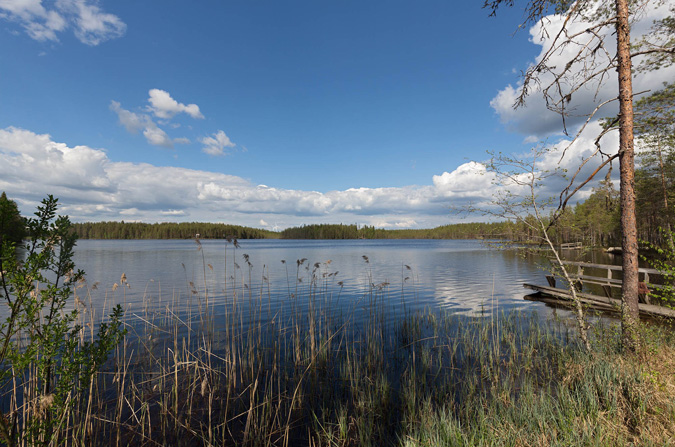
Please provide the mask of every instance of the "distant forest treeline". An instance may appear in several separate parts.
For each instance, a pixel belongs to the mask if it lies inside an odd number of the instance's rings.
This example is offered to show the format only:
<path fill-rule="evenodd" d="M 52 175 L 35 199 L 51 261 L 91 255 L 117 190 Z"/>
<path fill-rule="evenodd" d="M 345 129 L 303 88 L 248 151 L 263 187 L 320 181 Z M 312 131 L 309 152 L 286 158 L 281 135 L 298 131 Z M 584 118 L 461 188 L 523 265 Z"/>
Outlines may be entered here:
<path fill-rule="evenodd" d="M 507 237 L 507 229 L 512 225 L 508 222 L 501 222 L 497 223 L 466 223 L 446 225 L 430 229 L 414 229 L 392 230 L 378 229 L 371 226 L 358 227 L 357 225 L 331 224 L 307 225 L 299 227 L 288 228 L 280 233 L 281 239 L 465 239 L 498 238 Z"/>
<path fill-rule="evenodd" d="M 513 235 L 512 224 L 508 222 L 496 223 L 467 223 L 448 225 L 430 229 L 385 230 L 369 226 L 358 227 L 357 225 L 331 224 L 308 225 L 286 229 L 280 232 L 275 232 L 248 227 L 213 223 L 153 223 L 117 222 L 79 223 L 72 224 L 78 236 L 83 239 L 186 239 L 193 238 L 198 234 L 201 239 L 220 239 L 230 236 L 240 239 L 261 239 L 266 238 L 303 239 L 463 239 L 508 237 Z"/>
<path fill-rule="evenodd" d="M 217 223 L 200 223 L 196 222 L 184 223 L 136 223 L 120 221 L 122 222 L 73 223 L 73 226 L 78 236 L 83 239 L 184 239 L 193 238 L 198 234 L 201 239 L 220 239 L 230 236 L 240 239 L 251 239 L 278 238 L 280 233 L 247 227 Z"/>

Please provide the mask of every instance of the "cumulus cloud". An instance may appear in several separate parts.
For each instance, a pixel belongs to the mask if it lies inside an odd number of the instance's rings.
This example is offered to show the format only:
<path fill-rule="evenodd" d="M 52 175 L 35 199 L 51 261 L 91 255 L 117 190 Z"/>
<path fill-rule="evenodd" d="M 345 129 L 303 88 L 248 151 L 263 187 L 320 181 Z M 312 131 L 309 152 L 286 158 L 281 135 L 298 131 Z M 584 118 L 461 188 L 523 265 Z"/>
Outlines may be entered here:
<path fill-rule="evenodd" d="M 218 130 L 213 136 L 200 139 L 200 141 L 204 146 L 201 151 L 211 155 L 217 156 L 226 154 L 226 149 L 235 147 L 236 146 L 222 130 Z"/>
<path fill-rule="evenodd" d="M 433 176 L 433 184 L 444 197 L 461 197 L 469 199 L 479 197 L 489 197 L 491 193 L 493 177 L 487 173 L 485 165 L 474 161 L 463 164 L 453 171 Z"/>
<path fill-rule="evenodd" d="M 116 101 L 111 101 L 109 108 L 117 114 L 120 123 L 131 133 L 137 133 L 147 126 L 149 117 L 147 115 L 137 114 L 122 108 L 120 103 Z"/>
<path fill-rule="evenodd" d="M 525 106 L 514 109 L 514 105 L 522 90 L 522 82 L 515 86 L 509 84 L 493 98 L 490 104 L 499 116 L 500 120 L 512 130 L 525 135 L 528 142 L 563 133 L 563 126 L 561 115 L 549 110 L 541 92 L 534 84 Z M 613 70 L 608 72 L 604 78 L 598 78 L 584 87 L 572 93 L 565 106 L 570 115 L 565 120 L 568 128 L 572 133 L 597 106 L 617 96 L 617 83 L 616 74 Z M 554 38 L 564 22 L 564 17 L 560 15 L 549 15 L 529 29 L 532 42 L 540 47 L 540 52 L 531 66 L 540 62 L 553 43 Z M 675 77 L 675 65 L 644 74 L 638 72 L 634 78 L 633 87 L 635 92 L 660 89 L 664 81 L 669 81 Z M 669 1 L 656 8 L 646 9 L 637 22 L 632 25 L 632 38 L 634 42 L 644 35 L 649 33 L 654 20 L 660 19 L 668 14 Z M 597 41 L 588 48 L 589 55 L 592 51 L 595 58 L 592 63 L 587 59 L 584 65 L 577 63 L 571 66 L 570 74 L 566 80 L 570 82 L 578 82 L 584 68 L 592 68 L 605 67 L 608 63 L 608 58 L 602 50 L 597 51 Z M 562 69 L 585 41 L 580 41 L 580 45 L 572 45 L 551 54 L 548 65 Z M 608 55 L 614 55 L 616 46 L 613 26 L 606 26 L 600 35 L 604 42 Z M 598 117 L 617 115 L 619 106 L 614 102 L 603 107 Z M 570 34 L 582 31 L 589 26 L 588 22 L 576 21 L 567 25 Z M 541 86 L 547 86 L 553 79 L 553 74 L 548 72 L 540 76 Z M 590 33 L 581 33 L 581 39 L 591 40 L 594 36 Z M 640 63 L 639 59 L 633 62 L 635 66 Z"/>
<path fill-rule="evenodd" d="M 169 119 L 179 113 L 185 113 L 196 119 L 203 119 L 204 117 L 200 111 L 199 107 L 195 104 L 190 104 L 186 105 L 178 102 L 166 91 L 158 89 L 151 89 L 149 92 L 149 99 L 150 105 L 148 108 L 156 117 L 164 119 Z"/>
<path fill-rule="evenodd" d="M 489 203 L 496 189 L 483 164 L 476 162 L 466 163 L 452 171 L 433 176 L 429 185 L 381 188 L 354 188 L 325 192 L 285 189 L 255 184 L 233 175 L 175 167 L 161 167 L 145 163 L 113 162 L 107 156 L 104 150 L 56 142 L 48 135 L 11 127 L 0 130 L 0 189 L 19 202 L 26 214 L 46 194 L 54 194 L 65 206 L 62 210 L 76 220 L 136 220 L 148 222 L 181 220 L 223 222 L 253 226 L 269 226 L 268 222 L 290 226 L 315 223 L 357 223 L 389 228 L 431 227 L 457 221 L 459 217 L 451 215 L 450 208 L 459 208 L 470 203 Z M 572 166 L 589 153 L 593 139 L 584 137 L 568 149 L 563 168 Z M 560 150 L 550 153 L 540 161 L 538 168 L 542 170 L 558 166 Z M 543 194 L 557 195 L 563 185 L 561 181 L 546 183 Z M 142 120 L 129 117 L 127 124 L 138 132 L 145 130 Z M 616 144 L 616 136 L 609 134 L 607 144 Z"/>
<path fill-rule="evenodd" d="M 170 121 L 178 114 L 184 113 L 196 119 L 204 118 L 196 104 L 185 105 L 174 100 L 168 92 L 158 89 L 150 89 L 149 94 L 149 105 L 144 108 L 142 112 L 133 112 L 123 108 L 118 101 L 111 101 L 109 108 L 117 114 L 119 121 L 130 133 L 135 134 L 142 132 L 148 143 L 157 146 L 172 148 L 177 144 L 190 144 L 191 140 L 186 137 L 170 138 L 167 133 L 160 125 L 166 128 L 176 129 L 181 128 L 181 124 Z M 214 155 L 223 155 L 226 148 L 235 147 L 223 131 L 219 131 L 212 137 L 203 138 L 199 140 L 205 145 L 204 152 Z"/>
<path fill-rule="evenodd" d="M 45 194 L 57 195 L 66 206 L 62 209 L 76 220 L 139 220 L 149 222 L 186 219 L 216 222 L 220 221 L 253 226 L 269 226 L 268 222 L 282 222 L 288 226 L 313 223 L 346 222 L 400 228 L 408 226 L 433 226 L 448 223 L 451 219 L 448 208 L 451 201 L 457 204 L 470 195 L 471 183 L 479 185 L 464 167 L 458 172 L 441 174 L 429 185 L 394 188 L 352 188 L 345 190 L 324 192 L 283 189 L 254 184 L 237 176 L 175 167 L 160 167 L 145 163 L 112 162 L 103 150 L 56 142 L 48 135 L 11 127 L 0 130 L 0 190 L 4 190 L 29 211 Z M 144 119 L 130 114 L 121 113 L 121 123 L 137 132 L 146 131 Z M 452 188 L 458 190 L 453 197 Z M 468 184 L 461 184 L 462 177 Z"/>
<path fill-rule="evenodd" d="M 167 135 L 165 131 L 156 124 L 148 114 L 138 114 L 122 108 L 120 103 L 116 101 L 111 101 L 109 108 L 117 114 L 120 123 L 125 127 L 127 131 L 133 134 L 137 134 L 141 131 L 149 144 L 169 148 L 173 148 L 175 144 L 184 144 L 191 143 L 189 139 L 181 137 L 173 140 Z"/>
<path fill-rule="evenodd" d="M 376 227 L 383 228 L 405 229 L 409 228 L 413 228 L 417 226 L 417 222 L 412 218 L 405 218 L 401 220 L 388 221 L 384 220 L 375 220 L 371 225 Z"/>
<path fill-rule="evenodd" d="M 53 142 L 48 135 L 39 135 L 26 130 L 11 127 L 0 132 L 0 149 L 2 153 L 0 164 L 0 189 L 21 189 L 26 193 L 31 194 L 31 187 L 40 184 L 42 190 L 56 187 L 68 189 L 78 199 L 83 197 L 100 198 L 106 193 L 111 192 L 114 188 L 105 170 L 107 158 L 104 152 L 83 146 L 69 147 L 62 143 Z"/>
<path fill-rule="evenodd" d="M 73 24 L 75 35 L 80 41 L 88 45 L 95 46 L 104 41 L 120 37 L 126 32 L 126 24 L 122 22 L 120 18 L 112 14 L 103 12 L 99 7 L 85 0 L 57 0 L 56 5 L 63 13 L 70 17 Z"/>
<path fill-rule="evenodd" d="M 58 0 L 48 9 L 44 6 L 42 0 L 0 0 L 0 18 L 19 24 L 31 38 L 40 41 L 58 41 L 58 33 L 62 32 L 71 27 L 75 35 L 82 43 L 92 46 L 96 46 L 104 41 L 120 37 L 126 32 L 126 24 L 116 15 L 104 12 L 97 6 L 95 1 L 85 0 Z"/>
<path fill-rule="evenodd" d="M 185 216 L 188 214 L 183 210 L 163 210 L 165 211 L 160 211 L 160 214 L 164 216 Z"/>
<path fill-rule="evenodd" d="M 169 148 L 173 148 L 173 142 L 163 130 L 158 127 L 153 122 L 149 122 L 153 125 L 150 125 L 143 130 L 143 134 L 146 139 L 150 144 Z"/>

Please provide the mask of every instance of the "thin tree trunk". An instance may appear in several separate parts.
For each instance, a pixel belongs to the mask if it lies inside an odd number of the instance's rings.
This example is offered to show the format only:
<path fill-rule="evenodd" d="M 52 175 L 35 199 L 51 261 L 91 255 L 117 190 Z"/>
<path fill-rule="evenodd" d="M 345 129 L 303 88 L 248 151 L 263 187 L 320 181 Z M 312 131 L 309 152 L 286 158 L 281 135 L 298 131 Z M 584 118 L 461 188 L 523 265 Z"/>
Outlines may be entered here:
<path fill-rule="evenodd" d="M 668 242 L 670 251 L 675 251 L 675 243 L 673 240 L 673 235 L 671 230 L 669 209 L 668 208 L 668 202 L 667 185 L 665 176 L 663 160 L 661 146 L 661 142 L 657 141 L 657 146 L 661 179 L 663 199 L 664 203 L 664 213 L 666 221 L 666 238 Z"/>
<path fill-rule="evenodd" d="M 616 26 L 620 113 L 619 119 L 620 133 L 619 157 L 620 163 L 620 195 L 623 260 L 622 305 L 622 340 L 624 349 L 630 352 L 636 352 L 639 346 L 638 325 L 639 321 L 638 298 L 638 252 L 634 179 L 633 95 L 630 50 L 630 33 L 628 0 L 616 0 L 617 22 Z"/>

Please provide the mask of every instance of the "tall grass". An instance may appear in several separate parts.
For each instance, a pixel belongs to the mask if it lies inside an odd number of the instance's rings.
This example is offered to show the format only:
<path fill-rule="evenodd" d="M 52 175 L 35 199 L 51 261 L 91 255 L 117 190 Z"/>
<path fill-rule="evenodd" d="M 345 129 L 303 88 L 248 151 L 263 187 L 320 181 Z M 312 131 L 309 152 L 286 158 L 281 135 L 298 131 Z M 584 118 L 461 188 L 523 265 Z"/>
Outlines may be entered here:
<path fill-rule="evenodd" d="M 127 314 L 128 333 L 107 367 L 74 401 L 70 417 L 61 426 L 60 444 L 76 446 L 103 445 L 197 445 L 306 446 L 571 445 L 667 444 L 675 432 L 675 407 L 671 398 L 675 385 L 671 330 L 662 328 L 649 330 L 651 353 L 646 359 L 622 359 L 618 353 L 619 336 L 611 323 L 598 323 L 592 338 L 593 354 L 584 353 L 573 328 L 565 319 L 543 321 L 535 314 L 516 312 L 502 313 L 494 302 L 485 316 L 469 317 L 431 310 L 415 313 L 392 309 L 415 296 L 414 290 L 391 291 L 386 282 L 376 282 L 364 256 L 364 284 L 360 298 L 346 307 L 341 286 L 328 263 L 288 262 L 285 306 L 273 306 L 267 268 L 257 274 L 247 258 L 233 249 L 227 254 L 229 263 L 221 290 L 207 290 L 208 275 L 217 275 L 203 259 L 203 286 L 191 285 L 189 294 L 173 293 L 168 303 L 161 291 L 146 290 L 146 307 L 141 313 Z M 21 390 L 6 390 L 4 412 L 18 412 Z M 123 301 L 126 281 L 109 298 Z M 96 325 L 94 314 L 89 312 L 89 327 Z M 103 291 L 88 290 L 86 297 Z M 408 266 L 403 273 L 414 277 Z M 155 306 L 161 297 L 164 307 Z"/>

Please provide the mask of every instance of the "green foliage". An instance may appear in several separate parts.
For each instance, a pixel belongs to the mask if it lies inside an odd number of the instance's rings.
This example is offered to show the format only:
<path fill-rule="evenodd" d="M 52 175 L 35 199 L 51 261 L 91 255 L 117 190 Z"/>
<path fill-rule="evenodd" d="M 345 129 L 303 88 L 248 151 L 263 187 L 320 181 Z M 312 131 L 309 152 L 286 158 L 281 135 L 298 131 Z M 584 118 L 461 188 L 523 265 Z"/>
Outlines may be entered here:
<path fill-rule="evenodd" d="M 664 88 L 635 102 L 635 133 L 640 138 L 639 143 L 645 150 L 639 154 L 640 169 L 636 170 L 637 210 L 639 231 L 642 238 L 658 244 L 662 235 L 657 229 L 661 228 L 670 229 L 674 216 L 671 204 L 675 199 L 675 149 L 675 84 L 664 84 Z"/>
<path fill-rule="evenodd" d="M 675 214 L 672 205 L 675 201 L 675 152 L 664 153 L 662 158 L 657 156 L 653 158 L 654 154 L 646 153 L 640 158 L 641 168 L 636 170 L 635 181 L 637 198 L 636 207 L 639 234 L 641 238 L 658 244 L 664 235 L 659 232 L 658 228 L 668 228 L 674 220 Z"/>
<path fill-rule="evenodd" d="M 641 256 L 651 267 L 660 271 L 663 276 L 663 284 L 658 287 L 651 287 L 650 295 L 659 299 L 665 305 L 675 309 L 675 249 L 670 244 L 666 244 L 666 247 L 662 247 L 649 242 L 642 242 L 645 248 L 654 252 L 657 256 Z M 675 234 L 671 231 L 664 235 L 667 240 L 671 241 L 675 238 Z M 662 234 L 667 231 L 661 230 Z"/>
<path fill-rule="evenodd" d="M 123 334 L 121 319 L 123 310 L 119 306 L 114 309 L 109 321 L 100 324 L 97 335 L 86 341 L 83 326 L 79 323 L 78 298 L 69 306 L 75 289 L 83 281 L 83 272 L 76 269 L 72 260 L 76 239 L 67 216 L 57 216 L 57 199 L 50 196 L 37 208 L 36 217 L 27 220 L 29 241 L 25 247 L 24 260 L 17 259 L 14 243 L 3 241 L 0 259 L 0 299 L 5 302 L 5 317 L 0 326 L 0 387 L 7 392 L 13 391 L 17 403 L 8 416 L 0 418 L 0 439 L 8 445 L 57 445 L 64 441 L 64 423 L 75 400 L 85 398 L 92 377 L 108 356 Z"/>
<path fill-rule="evenodd" d="M 598 188 L 594 188 L 591 196 L 585 201 L 576 205 L 574 209 L 573 227 L 578 235 L 578 240 L 586 240 L 591 245 L 596 245 L 605 246 L 616 245 L 620 243 L 619 233 L 620 229 L 619 218 L 619 202 L 618 191 L 616 191 L 610 181 L 604 180 Z"/>
<path fill-rule="evenodd" d="M 675 139 L 675 135 L 672 135 L 672 129 L 675 124 L 675 84 L 671 83 L 665 83 L 662 89 L 655 92 L 648 96 L 642 98 L 635 103 L 635 133 L 639 135 L 650 134 L 662 134 L 664 138 L 672 144 Z"/>
<path fill-rule="evenodd" d="M 21 217 L 15 202 L 7 198 L 6 193 L 3 191 L 0 195 L 0 246 L 4 240 L 10 242 L 17 244 L 21 242 L 26 235 L 25 220 Z"/>

